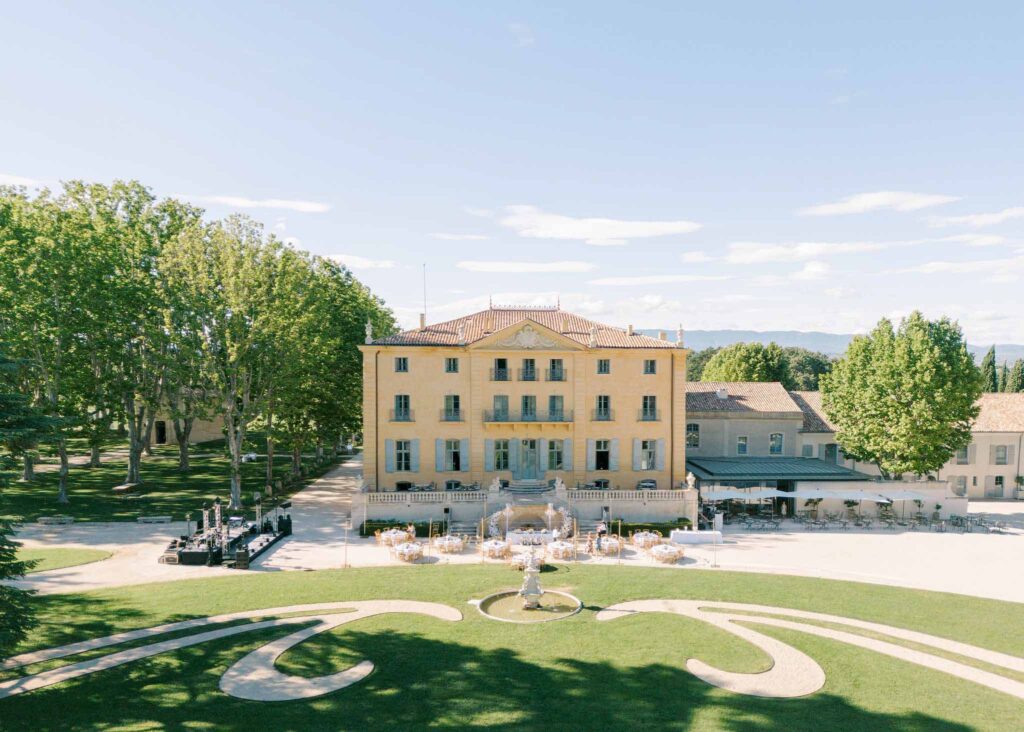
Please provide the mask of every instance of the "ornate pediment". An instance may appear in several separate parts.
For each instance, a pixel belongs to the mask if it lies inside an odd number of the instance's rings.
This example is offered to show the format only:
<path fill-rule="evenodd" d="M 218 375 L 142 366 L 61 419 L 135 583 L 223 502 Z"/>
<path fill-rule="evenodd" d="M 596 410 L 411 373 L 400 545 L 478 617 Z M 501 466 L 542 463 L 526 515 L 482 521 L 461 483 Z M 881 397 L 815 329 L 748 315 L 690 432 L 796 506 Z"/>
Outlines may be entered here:
<path fill-rule="evenodd" d="M 519 349 L 552 349 L 561 347 L 555 340 L 547 337 L 528 323 L 510 337 L 503 340 L 498 341 L 497 345 L 502 348 Z"/>

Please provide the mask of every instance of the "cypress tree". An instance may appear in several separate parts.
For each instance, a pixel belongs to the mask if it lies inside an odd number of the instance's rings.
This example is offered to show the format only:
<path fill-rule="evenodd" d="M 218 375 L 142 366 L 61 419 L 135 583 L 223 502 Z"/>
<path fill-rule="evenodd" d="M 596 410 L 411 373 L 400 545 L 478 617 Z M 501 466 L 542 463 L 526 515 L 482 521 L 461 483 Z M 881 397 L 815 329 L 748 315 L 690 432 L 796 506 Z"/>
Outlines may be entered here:
<path fill-rule="evenodd" d="M 1018 359 L 1010 370 L 1006 382 L 1005 391 L 1011 393 L 1024 392 L 1024 359 Z"/>
<path fill-rule="evenodd" d="M 996 360 L 995 346 L 993 345 L 986 354 L 981 363 L 981 370 L 982 374 L 984 391 L 989 392 L 995 392 L 999 391 L 998 375 L 997 371 Z"/>

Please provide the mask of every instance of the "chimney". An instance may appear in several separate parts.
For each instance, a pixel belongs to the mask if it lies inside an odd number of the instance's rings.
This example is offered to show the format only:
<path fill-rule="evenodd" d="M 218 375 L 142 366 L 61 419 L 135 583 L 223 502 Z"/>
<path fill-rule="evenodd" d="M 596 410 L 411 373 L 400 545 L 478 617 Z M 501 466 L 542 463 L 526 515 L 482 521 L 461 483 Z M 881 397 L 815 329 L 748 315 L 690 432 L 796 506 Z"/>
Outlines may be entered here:
<path fill-rule="evenodd" d="M 567 317 L 563 316 L 561 320 L 560 331 L 564 335 L 568 330 L 568 321 Z"/>
<path fill-rule="evenodd" d="M 425 313 L 419 313 L 419 330 L 425 330 L 426 328 Z"/>
<path fill-rule="evenodd" d="M 719 388 L 715 390 L 716 397 L 720 400 L 727 400 L 729 395 L 726 388 Z"/>
<path fill-rule="evenodd" d="M 487 315 L 485 321 L 484 329 L 485 333 L 489 333 L 493 332 L 494 328 L 494 324 L 493 313 L 489 310 Z"/>
<path fill-rule="evenodd" d="M 666 341 L 667 339 L 667 332 L 663 330 L 658 332 L 658 339 L 662 341 Z"/>
<path fill-rule="evenodd" d="M 627 334 L 628 336 L 632 336 L 634 335 L 634 331 L 632 323 L 627 326 Z"/>

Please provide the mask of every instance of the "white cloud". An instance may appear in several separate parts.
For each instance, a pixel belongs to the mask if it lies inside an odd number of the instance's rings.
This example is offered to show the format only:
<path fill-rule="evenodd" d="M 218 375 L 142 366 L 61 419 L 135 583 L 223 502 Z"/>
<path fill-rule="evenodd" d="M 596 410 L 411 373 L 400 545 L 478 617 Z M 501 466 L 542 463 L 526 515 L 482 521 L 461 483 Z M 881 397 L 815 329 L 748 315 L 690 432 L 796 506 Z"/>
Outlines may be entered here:
<path fill-rule="evenodd" d="M 797 213 L 803 216 L 827 216 L 856 214 L 885 209 L 903 212 L 914 211 L 959 200 L 959 197 L 936 194 L 929 194 L 901 191 L 876 191 L 849 196 L 837 202 L 822 204 L 799 209 Z"/>
<path fill-rule="evenodd" d="M 287 221 L 285 217 L 277 217 L 273 226 L 273 230 L 279 232 L 285 232 L 287 228 Z"/>
<path fill-rule="evenodd" d="M 508 24 L 507 28 L 509 32 L 515 40 L 518 46 L 523 47 L 533 46 L 535 39 L 534 35 L 529 25 L 521 22 L 515 22 Z"/>
<path fill-rule="evenodd" d="M 997 212 L 945 217 L 931 217 L 927 219 L 928 223 L 933 226 L 964 225 L 979 228 L 1000 224 L 1013 219 L 1024 218 L 1024 206 L 1017 206 L 1004 209 Z"/>
<path fill-rule="evenodd" d="M 491 237 L 485 235 L 475 234 L 438 233 L 431 233 L 429 237 L 440 240 L 459 241 L 472 241 L 487 240 Z"/>
<path fill-rule="evenodd" d="M 700 224 L 684 220 L 659 221 L 625 220 L 602 218 L 579 218 L 545 212 L 532 205 L 506 206 L 506 216 L 499 221 L 502 225 L 515 231 L 520 236 L 530 238 L 568 240 L 582 240 L 591 245 L 608 246 L 625 244 L 628 239 L 688 233 L 701 228 Z"/>
<path fill-rule="evenodd" d="M 827 296 L 838 299 L 848 298 L 856 294 L 858 292 L 852 288 L 841 286 L 825 288 L 823 291 Z"/>
<path fill-rule="evenodd" d="M 827 263 L 819 261 L 809 261 L 804 264 L 803 268 L 792 274 L 791 279 L 798 280 L 807 281 L 820 279 L 824 277 L 830 272 L 831 268 Z"/>
<path fill-rule="evenodd" d="M 590 262 L 578 261 L 527 262 L 523 261 L 486 261 L 472 260 L 458 262 L 456 266 L 460 269 L 476 272 L 507 273 L 578 273 L 592 271 L 598 267 Z"/>
<path fill-rule="evenodd" d="M 888 274 L 917 273 L 931 274 L 952 273 L 960 274 L 973 273 L 989 273 L 995 276 L 1007 276 L 1013 272 L 1024 271 L 1024 255 L 1014 257 L 984 260 L 956 261 L 933 261 L 912 267 L 884 272 Z"/>
<path fill-rule="evenodd" d="M 731 278 L 724 276 L 675 274 L 677 275 L 658 275 L 611 277 L 590 280 L 589 284 L 597 286 L 630 286 L 671 284 L 726 280 Z"/>
<path fill-rule="evenodd" d="M 30 178 L 1 173 L 0 174 L 0 185 L 14 186 L 35 187 L 40 185 L 40 181 Z"/>
<path fill-rule="evenodd" d="M 491 217 L 495 214 L 492 210 L 484 208 L 466 206 L 463 210 L 468 214 L 476 217 L 487 218 Z"/>
<path fill-rule="evenodd" d="M 887 241 L 795 242 L 778 243 L 758 242 L 735 242 L 729 245 L 729 252 L 726 257 L 727 261 L 734 264 L 753 264 L 769 262 L 785 262 L 816 259 L 824 257 L 848 254 L 883 251 L 888 249 L 952 243 L 963 243 L 973 247 L 990 246 L 1007 243 L 1005 237 L 993 235 L 969 234 L 961 234 L 951 236 Z"/>
<path fill-rule="evenodd" d="M 697 263 L 704 263 L 714 261 L 715 258 L 702 251 L 692 251 L 690 252 L 686 252 L 680 255 L 680 260 L 684 263 L 694 264 Z"/>
<path fill-rule="evenodd" d="M 220 205 L 236 208 L 249 209 L 257 208 L 264 209 L 283 209 L 306 213 L 322 213 L 331 209 L 331 205 L 325 203 L 312 201 L 280 199 L 275 198 L 265 199 L 254 199 L 240 196 L 220 195 L 201 196 L 186 194 L 173 194 L 177 197 L 187 198 L 204 203 Z"/>
<path fill-rule="evenodd" d="M 328 257 L 336 262 L 345 266 L 352 270 L 375 269 L 390 269 L 396 267 L 396 262 L 392 260 L 378 260 L 370 259 L 355 255 L 342 254 Z"/>

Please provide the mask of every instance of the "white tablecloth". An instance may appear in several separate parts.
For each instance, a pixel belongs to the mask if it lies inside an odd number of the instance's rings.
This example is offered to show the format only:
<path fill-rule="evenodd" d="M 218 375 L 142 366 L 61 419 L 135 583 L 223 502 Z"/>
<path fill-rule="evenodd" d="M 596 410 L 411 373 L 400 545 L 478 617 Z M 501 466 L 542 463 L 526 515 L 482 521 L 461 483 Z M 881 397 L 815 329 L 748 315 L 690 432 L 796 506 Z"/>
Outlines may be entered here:
<path fill-rule="evenodd" d="M 671 563 L 676 561 L 684 554 L 681 548 L 667 544 L 660 544 L 650 548 L 650 554 L 657 560 L 662 562 Z"/>
<path fill-rule="evenodd" d="M 661 539 L 658 535 L 652 532 L 641 531 L 633 534 L 632 540 L 634 545 L 641 548 L 648 548 L 656 544 L 660 543 Z"/>
<path fill-rule="evenodd" d="M 381 539 L 384 544 L 389 545 L 396 545 L 402 543 L 409 542 L 411 538 L 408 531 L 397 529 L 389 529 L 381 533 Z"/>
<path fill-rule="evenodd" d="M 503 554 L 508 550 L 509 546 L 507 542 L 499 540 L 490 540 L 482 543 L 481 547 L 485 555 L 491 557 L 504 555 Z"/>
<path fill-rule="evenodd" d="M 568 559 L 572 557 L 573 551 L 573 543 L 562 541 L 554 541 L 548 544 L 548 548 L 554 558 L 561 559 Z"/>
<path fill-rule="evenodd" d="M 406 561 L 413 561 L 422 557 L 423 553 L 422 547 L 417 543 L 408 542 L 400 544 L 395 547 L 396 554 L 402 559 Z"/>
<path fill-rule="evenodd" d="M 722 531 L 693 531 L 673 530 L 670 535 L 670 541 L 675 544 L 722 544 Z"/>
<path fill-rule="evenodd" d="M 508 532 L 507 539 L 511 545 L 530 545 L 534 546 L 546 544 L 554 540 L 554 531 L 529 531 L 515 530 Z"/>
<path fill-rule="evenodd" d="M 621 543 L 619 539 L 607 537 L 603 539 L 602 538 L 601 547 L 602 552 L 606 554 L 618 554 L 621 547 Z"/>
<path fill-rule="evenodd" d="M 463 548 L 464 544 L 461 538 L 454 536 L 441 536 L 434 539 L 434 544 L 442 551 L 446 553 L 453 553 L 460 552 Z"/>

